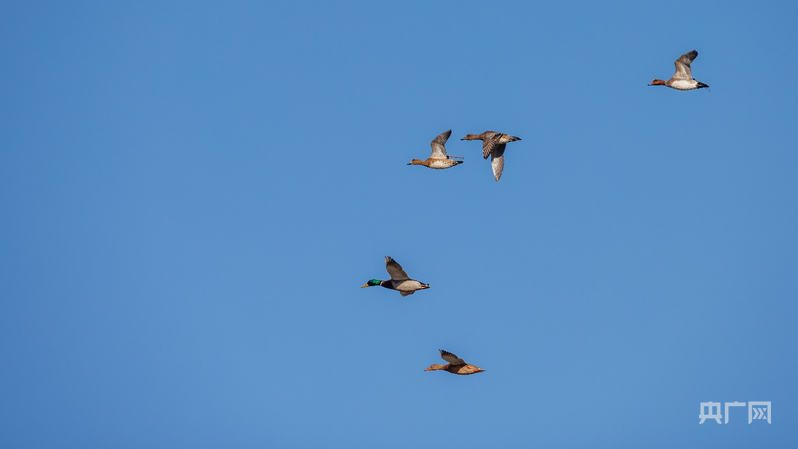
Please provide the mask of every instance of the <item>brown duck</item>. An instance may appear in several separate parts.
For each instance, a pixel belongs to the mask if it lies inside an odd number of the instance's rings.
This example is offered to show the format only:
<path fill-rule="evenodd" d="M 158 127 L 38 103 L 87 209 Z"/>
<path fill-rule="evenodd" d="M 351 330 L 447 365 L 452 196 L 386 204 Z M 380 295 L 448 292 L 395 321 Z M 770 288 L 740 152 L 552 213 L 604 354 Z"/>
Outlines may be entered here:
<path fill-rule="evenodd" d="M 681 55 L 674 63 L 675 67 L 675 74 L 668 80 L 655 79 L 648 85 L 663 85 L 675 89 L 684 91 L 710 87 L 708 85 L 693 79 L 691 69 L 691 64 L 698 55 L 698 51 L 694 50 Z"/>
<path fill-rule="evenodd" d="M 501 178 L 504 166 L 504 154 L 507 143 L 522 140 L 518 137 L 494 131 L 486 131 L 479 135 L 469 134 L 460 140 L 483 140 L 483 158 L 487 159 L 490 154 L 491 162 L 495 180 L 498 182 Z"/>
<path fill-rule="evenodd" d="M 457 161 L 450 159 L 453 158 L 462 159 L 462 157 L 450 155 L 448 155 L 445 148 L 445 144 L 450 136 L 451 134 L 451 130 L 444 132 L 431 141 L 432 154 L 427 160 L 413 159 L 406 165 L 422 165 L 434 169 L 445 169 L 464 163 L 461 161 Z"/>
<path fill-rule="evenodd" d="M 450 364 L 445 365 L 439 364 L 433 364 L 424 371 L 445 370 L 453 374 L 464 375 L 473 374 L 486 371 L 478 367 L 467 363 L 453 354 L 444 350 L 439 350 L 442 358 Z"/>

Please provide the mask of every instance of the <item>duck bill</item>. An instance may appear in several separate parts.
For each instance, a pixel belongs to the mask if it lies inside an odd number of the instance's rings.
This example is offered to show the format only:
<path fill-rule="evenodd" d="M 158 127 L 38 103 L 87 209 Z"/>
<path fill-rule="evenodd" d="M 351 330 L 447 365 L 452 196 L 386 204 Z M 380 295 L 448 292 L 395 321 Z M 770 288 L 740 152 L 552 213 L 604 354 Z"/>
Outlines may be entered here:
<path fill-rule="evenodd" d="M 369 284 L 367 283 L 362 286 L 360 287 L 363 288 L 369 287 Z"/>

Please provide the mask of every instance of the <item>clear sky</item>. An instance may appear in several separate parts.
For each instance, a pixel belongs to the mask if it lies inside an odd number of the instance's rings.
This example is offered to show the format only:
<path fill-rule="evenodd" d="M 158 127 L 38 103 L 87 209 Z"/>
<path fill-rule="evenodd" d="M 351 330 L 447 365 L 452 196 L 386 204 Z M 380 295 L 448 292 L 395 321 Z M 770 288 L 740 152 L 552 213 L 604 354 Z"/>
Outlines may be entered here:
<path fill-rule="evenodd" d="M 798 6 L 797 2 L 258 2 L 25 2 L 0 4 L 0 208 L 0 446 L 7 448 L 430 447 L 794 447 L 798 438 L 798 283 L 798 144 Z M 699 423 L 700 402 L 772 401 L 772 422 L 747 422 L 747 407 L 732 408 L 729 424 Z M 477 142 L 459 140 L 489 129 L 523 138 L 507 146 L 505 174 L 497 184 Z M 386 254 L 431 288 L 406 297 L 382 288 L 360 289 L 369 278 L 386 279 Z M 686 92 L 646 84 L 673 75 L 675 58 L 698 49 L 692 75 L 712 88 Z M 429 156 L 431 139 L 452 128 L 448 150 L 466 163 L 443 171 L 405 164 Z M 472 377 L 422 371 L 439 359 L 443 348 L 487 370 Z"/>

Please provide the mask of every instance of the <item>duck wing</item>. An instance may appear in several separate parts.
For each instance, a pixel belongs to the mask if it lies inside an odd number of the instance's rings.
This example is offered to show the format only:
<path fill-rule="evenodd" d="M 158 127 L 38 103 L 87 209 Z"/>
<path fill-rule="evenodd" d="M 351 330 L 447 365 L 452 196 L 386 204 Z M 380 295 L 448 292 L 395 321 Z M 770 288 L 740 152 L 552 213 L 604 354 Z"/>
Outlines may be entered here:
<path fill-rule="evenodd" d="M 439 349 L 442 358 L 453 366 L 464 365 L 467 363 L 455 355 L 451 353 L 444 350 Z"/>
<path fill-rule="evenodd" d="M 499 141 L 501 134 L 493 131 L 487 131 L 482 134 L 483 138 L 483 158 L 487 159 L 490 154 L 496 149 L 498 145 L 504 145 L 499 143 Z"/>
<path fill-rule="evenodd" d="M 401 296 L 406 296 L 414 294 L 415 291 L 400 291 Z"/>
<path fill-rule="evenodd" d="M 447 159 L 447 155 L 445 145 L 451 134 L 451 129 L 443 133 L 442 133 L 432 140 L 431 144 L 432 152 L 430 157 L 433 158 L 443 159 Z"/>
<path fill-rule="evenodd" d="M 396 281 L 409 280 L 410 278 L 406 272 L 403 269 L 399 263 L 398 263 L 389 256 L 385 256 L 386 268 L 387 271 L 391 277 L 391 279 Z"/>
<path fill-rule="evenodd" d="M 506 144 L 497 144 L 491 154 L 491 163 L 495 179 L 498 182 L 502 175 L 503 170 L 504 166 L 504 155 Z"/>
<path fill-rule="evenodd" d="M 683 80 L 692 80 L 691 68 L 691 64 L 693 60 L 697 57 L 698 53 L 697 51 L 693 50 L 682 55 L 674 62 L 676 70 L 673 78 Z"/>

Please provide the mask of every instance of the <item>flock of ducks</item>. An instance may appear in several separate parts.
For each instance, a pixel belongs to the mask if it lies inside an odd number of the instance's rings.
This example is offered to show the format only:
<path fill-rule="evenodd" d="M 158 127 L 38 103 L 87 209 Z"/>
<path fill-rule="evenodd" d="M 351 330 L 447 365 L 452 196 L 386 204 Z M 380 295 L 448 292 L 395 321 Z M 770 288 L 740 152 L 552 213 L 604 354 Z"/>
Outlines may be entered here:
<path fill-rule="evenodd" d="M 490 156 L 495 180 L 498 182 L 501 177 L 504 166 L 504 154 L 506 143 L 521 140 L 520 138 L 506 134 L 493 131 L 486 131 L 477 135 L 469 134 L 460 140 L 483 140 L 483 158 L 486 159 Z M 463 159 L 463 157 L 448 155 L 445 146 L 445 144 L 450 136 L 452 129 L 442 133 L 432 140 L 431 144 L 432 152 L 430 157 L 424 161 L 417 159 L 413 159 L 406 165 L 422 165 L 434 169 L 446 169 L 463 163 L 463 161 L 457 161 L 449 158 Z"/>
<path fill-rule="evenodd" d="M 494 131 L 486 131 L 478 135 L 469 134 L 460 140 L 483 140 L 483 159 L 491 158 L 491 164 L 495 180 L 498 182 L 501 178 L 504 166 L 504 154 L 507 143 L 522 140 L 518 137 Z M 675 89 L 684 91 L 710 87 L 708 85 L 692 78 L 691 65 L 699 53 L 694 50 L 681 55 L 674 63 L 675 67 L 675 74 L 668 80 L 654 79 L 648 86 L 663 85 Z M 425 160 L 413 159 L 406 165 L 421 165 L 434 169 L 447 169 L 463 163 L 463 160 L 455 160 L 463 157 L 448 155 L 445 146 L 453 130 L 448 130 L 432 140 L 431 145 L 432 151 L 430 157 Z"/>
<path fill-rule="evenodd" d="M 518 137 L 494 131 L 486 131 L 480 134 L 469 134 L 460 140 L 482 140 L 483 158 L 491 157 L 491 164 L 495 180 L 498 182 L 501 178 L 504 166 L 504 154 L 507 143 L 522 140 Z M 385 261 L 387 271 L 390 276 L 389 280 L 371 279 L 360 288 L 379 286 L 398 291 L 403 297 L 414 294 L 416 291 L 431 288 L 428 284 L 423 283 L 410 277 L 400 264 L 387 255 Z M 710 87 L 692 78 L 691 65 L 699 53 L 694 50 L 681 55 L 674 63 L 675 67 L 675 74 L 668 80 L 654 79 L 649 85 L 662 85 L 675 89 L 684 91 Z M 427 160 L 413 159 L 406 165 L 421 165 L 434 169 L 447 169 L 463 163 L 461 157 L 448 155 L 445 146 L 453 130 L 448 130 L 435 137 L 431 143 L 432 153 Z M 448 364 L 433 364 L 424 371 L 444 370 L 457 375 L 468 375 L 486 371 L 476 366 L 467 363 L 455 355 L 444 350 L 440 350 L 440 355 Z"/>

